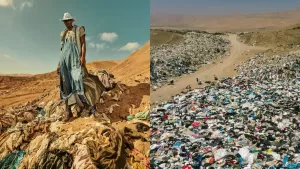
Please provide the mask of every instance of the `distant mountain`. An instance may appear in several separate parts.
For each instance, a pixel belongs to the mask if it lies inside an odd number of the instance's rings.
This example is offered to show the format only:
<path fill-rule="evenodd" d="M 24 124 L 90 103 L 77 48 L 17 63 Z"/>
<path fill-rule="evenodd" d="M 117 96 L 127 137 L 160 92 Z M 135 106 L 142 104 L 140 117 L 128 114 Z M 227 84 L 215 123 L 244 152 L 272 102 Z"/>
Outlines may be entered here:
<path fill-rule="evenodd" d="M 220 16 L 212 16 L 190 15 L 176 15 L 154 14 L 151 17 L 151 28 L 176 28 L 197 29 L 209 31 L 247 31 L 267 29 L 275 29 L 295 24 L 300 23 L 300 8 L 295 8 L 297 9 L 268 13 L 243 14 L 239 14 Z"/>
<path fill-rule="evenodd" d="M 33 74 L 0 74 L 0 76 L 12 76 L 17 77 L 15 76 L 22 77 L 26 77 L 33 76 Z"/>

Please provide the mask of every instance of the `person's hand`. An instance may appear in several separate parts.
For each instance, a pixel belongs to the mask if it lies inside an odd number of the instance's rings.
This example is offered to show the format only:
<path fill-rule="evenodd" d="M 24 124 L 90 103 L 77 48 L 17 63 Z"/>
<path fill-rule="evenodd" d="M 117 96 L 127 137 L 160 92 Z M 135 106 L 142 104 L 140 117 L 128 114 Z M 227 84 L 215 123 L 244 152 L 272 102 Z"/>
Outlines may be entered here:
<path fill-rule="evenodd" d="M 58 66 L 56 71 L 58 75 L 60 72 L 60 67 L 59 68 Z"/>
<path fill-rule="evenodd" d="M 86 62 L 85 58 L 83 57 L 81 57 L 80 60 L 80 64 L 81 66 L 85 66 Z"/>

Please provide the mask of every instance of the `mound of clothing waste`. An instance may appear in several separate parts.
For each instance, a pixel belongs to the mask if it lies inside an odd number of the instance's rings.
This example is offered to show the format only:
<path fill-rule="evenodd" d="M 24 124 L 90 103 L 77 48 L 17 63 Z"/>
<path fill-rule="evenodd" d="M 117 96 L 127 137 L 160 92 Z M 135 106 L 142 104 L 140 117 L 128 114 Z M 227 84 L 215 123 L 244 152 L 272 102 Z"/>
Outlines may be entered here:
<path fill-rule="evenodd" d="M 78 114 L 76 119 L 66 122 L 61 121 L 65 111 L 65 103 L 56 99 L 45 102 L 39 102 L 39 100 L 33 103 L 26 104 L 25 106 L 13 107 L 0 111 L 0 169 L 70 169 L 68 168 L 77 169 L 123 169 L 127 168 L 138 169 L 146 169 L 150 168 L 149 149 L 150 144 L 149 135 L 150 124 L 149 123 L 149 115 L 127 121 L 112 123 L 105 115 L 101 116 L 102 112 L 86 115 Z M 116 87 L 115 83 L 112 81 L 113 75 L 105 71 L 99 71 L 94 73 L 106 87 L 108 92 Z M 78 113 L 75 105 L 72 109 L 73 115 Z"/>
<path fill-rule="evenodd" d="M 218 58 L 230 54 L 229 45 L 230 41 L 225 38 L 224 35 L 218 35 L 201 32 L 189 31 L 187 32 L 182 32 L 183 40 L 175 44 L 165 44 L 157 46 L 151 46 L 150 50 L 151 58 L 150 62 L 151 80 L 151 86 L 154 88 L 159 87 L 167 83 L 171 78 L 178 77 L 182 75 L 194 72 L 202 66 L 206 64 L 210 64 L 211 61 Z"/>
<path fill-rule="evenodd" d="M 253 57 L 238 67 L 239 75 L 232 78 L 221 78 L 216 84 L 193 90 L 180 95 L 176 95 L 170 100 L 155 107 L 151 112 L 151 145 L 150 149 L 151 167 L 156 168 L 181 168 L 185 169 L 192 168 L 244 168 L 248 169 L 279 168 L 284 168 L 293 169 L 300 168 L 300 86 L 299 82 L 300 68 L 300 52 L 287 53 L 289 54 L 270 56 L 266 56 L 262 54 Z"/>
<path fill-rule="evenodd" d="M 13 168 L 20 169 L 27 169 L 38 168 L 42 169 L 69 168 L 77 169 L 88 168 L 92 169 L 103 168 L 111 169 L 120 168 L 131 168 L 129 167 L 143 169 L 150 168 L 149 152 L 138 147 L 143 147 L 147 149 L 146 145 L 150 146 L 149 133 L 150 125 L 146 122 L 149 118 L 142 121 L 133 120 L 129 122 L 123 122 L 123 126 L 119 127 L 115 124 L 111 124 L 103 118 L 97 118 L 94 116 L 79 118 L 67 123 L 62 122 L 55 118 L 61 112 L 63 112 L 63 106 L 57 105 L 58 112 L 54 111 L 54 114 L 49 113 L 51 117 L 43 116 L 40 114 L 36 114 L 29 112 L 21 113 L 18 117 L 2 114 L 6 118 L 1 118 L 2 130 L 0 134 L 0 169 L 7 169 Z M 142 146 L 136 145 L 137 144 L 142 144 Z M 14 123 L 9 123 L 11 121 Z"/>

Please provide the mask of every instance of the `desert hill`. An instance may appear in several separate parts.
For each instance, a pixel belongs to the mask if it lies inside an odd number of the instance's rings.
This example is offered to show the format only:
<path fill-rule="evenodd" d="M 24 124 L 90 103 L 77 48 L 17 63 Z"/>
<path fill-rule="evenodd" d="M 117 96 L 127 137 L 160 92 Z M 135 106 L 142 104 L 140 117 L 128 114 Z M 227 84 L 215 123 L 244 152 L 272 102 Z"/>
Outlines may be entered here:
<path fill-rule="evenodd" d="M 274 52 L 286 51 L 295 50 L 299 50 L 300 42 L 300 24 L 297 24 L 285 27 L 275 30 L 270 30 L 258 31 L 243 33 L 240 34 L 241 40 L 245 43 L 250 45 L 261 46 L 269 47 Z"/>
<path fill-rule="evenodd" d="M 150 77 L 150 59 L 149 55 L 150 51 L 150 42 L 147 42 L 145 45 L 138 50 L 133 53 L 121 63 L 111 68 L 111 72 L 116 75 L 117 79 L 123 81 L 127 83 L 134 84 L 136 84 L 132 82 L 137 82 L 150 83 L 150 79 L 146 77 Z"/>

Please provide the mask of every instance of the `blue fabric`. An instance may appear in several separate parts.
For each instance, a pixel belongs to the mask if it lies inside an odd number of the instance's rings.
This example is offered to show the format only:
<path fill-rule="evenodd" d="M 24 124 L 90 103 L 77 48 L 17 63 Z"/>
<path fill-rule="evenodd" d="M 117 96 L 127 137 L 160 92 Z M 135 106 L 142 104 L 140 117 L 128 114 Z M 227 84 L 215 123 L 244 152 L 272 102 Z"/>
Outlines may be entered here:
<path fill-rule="evenodd" d="M 16 151 L 18 152 L 13 152 L 9 154 L 2 159 L 0 161 L 0 169 L 14 169 L 18 168 L 19 165 L 23 159 L 24 155 L 25 155 L 25 151 Z"/>
<path fill-rule="evenodd" d="M 285 166 L 287 164 L 289 157 L 288 156 L 284 156 L 284 158 L 282 164 Z"/>
<path fill-rule="evenodd" d="M 83 96 L 84 98 L 83 75 L 82 68 L 80 64 L 80 57 L 75 40 L 70 37 L 65 39 L 63 43 L 60 61 L 60 95 L 61 99 L 65 100 L 69 98 L 73 93 L 77 93 L 79 96 Z M 64 91 L 64 90 L 64 85 L 66 89 L 66 91 Z"/>
<path fill-rule="evenodd" d="M 37 109 L 39 113 L 40 114 L 43 116 L 45 115 L 45 112 L 43 108 L 39 108 Z"/>

